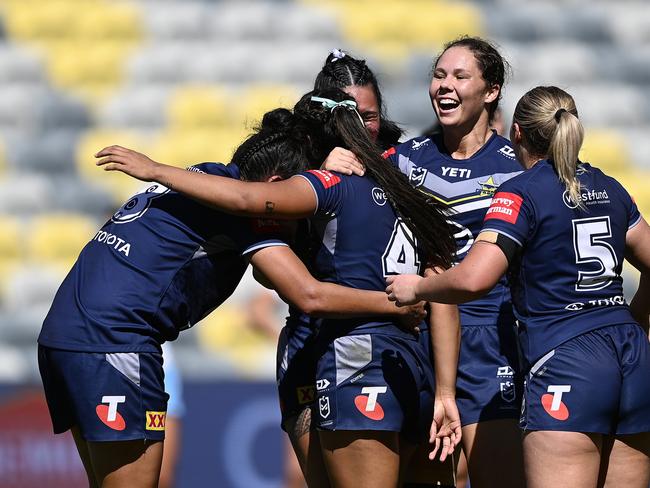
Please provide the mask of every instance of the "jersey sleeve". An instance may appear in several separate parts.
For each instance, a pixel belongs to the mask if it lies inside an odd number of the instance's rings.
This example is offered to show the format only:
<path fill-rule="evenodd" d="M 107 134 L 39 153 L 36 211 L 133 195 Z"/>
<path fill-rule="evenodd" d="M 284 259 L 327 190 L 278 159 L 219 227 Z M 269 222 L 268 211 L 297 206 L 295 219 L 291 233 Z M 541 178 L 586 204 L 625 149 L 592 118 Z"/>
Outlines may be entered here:
<path fill-rule="evenodd" d="M 493 198 L 485 216 L 482 231 L 493 231 L 515 242 L 518 246 L 523 247 L 527 240 L 534 223 L 534 214 L 531 206 L 524 192 L 513 185 L 505 184 L 500 186 Z"/>
<path fill-rule="evenodd" d="M 615 183 L 615 185 L 620 193 L 623 203 L 625 206 L 628 219 L 628 230 L 636 226 L 641 220 L 642 215 L 641 214 L 632 195 L 628 192 L 618 180 L 611 178 Z"/>
<path fill-rule="evenodd" d="M 309 170 L 298 175 L 298 177 L 303 177 L 309 182 L 317 198 L 317 202 L 316 215 L 325 215 L 330 216 L 337 215 L 340 209 L 344 191 L 344 177 L 338 173 L 322 170 Z"/>

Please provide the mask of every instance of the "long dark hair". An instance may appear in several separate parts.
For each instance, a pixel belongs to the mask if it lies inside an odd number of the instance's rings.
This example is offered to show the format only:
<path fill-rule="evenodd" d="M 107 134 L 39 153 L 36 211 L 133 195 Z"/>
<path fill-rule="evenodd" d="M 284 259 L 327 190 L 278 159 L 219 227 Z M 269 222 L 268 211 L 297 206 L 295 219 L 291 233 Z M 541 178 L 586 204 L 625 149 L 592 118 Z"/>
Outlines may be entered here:
<path fill-rule="evenodd" d="M 366 167 L 366 174 L 378 183 L 385 192 L 388 201 L 396 213 L 413 233 L 426 254 L 431 264 L 450 267 L 456 246 L 451 228 L 446 220 L 445 209 L 441 204 L 412 187 L 406 176 L 381 155 L 380 149 L 370 138 L 357 111 L 348 107 L 326 108 L 319 102 L 311 101 L 312 95 L 336 101 L 351 100 L 354 99 L 339 89 L 330 90 L 310 92 L 301 98 L 294 108 L 294 113 L 301 118 L 311 135 L 310 156 L 316 160 L 323 160 L 333 147 L 340 146 L 354 152 Z"/>
<path fill-rule="evenodd" d="M 308 169 L 307 133 L 297 123 L 297 119 L 291 111 L 284 108 L 279 108 L 265 113 L 260 124 L 255 128 L 255 132 L 246 139 L 236 150 L 231 161 L 238 165 L 243 180 L 250 181 L 263 181 L 276 174 L 284 179 Z"/>
<path fill-rule="evenodd" d="M 328 56 L 314 83 L 314 91 L 321 91 L 334 88 L 342 89 L 352 86 L 371 86 L 378 102 L 380 122 L 378 141 L 384 149 L 397 144 L 404 132 L 397 124 L 386 117 L 380 88 L 376 77 L 372 70 L 368 67 L 365 60 L 356 59 L 349 54 L 338 49 L 332 51 Z"/>

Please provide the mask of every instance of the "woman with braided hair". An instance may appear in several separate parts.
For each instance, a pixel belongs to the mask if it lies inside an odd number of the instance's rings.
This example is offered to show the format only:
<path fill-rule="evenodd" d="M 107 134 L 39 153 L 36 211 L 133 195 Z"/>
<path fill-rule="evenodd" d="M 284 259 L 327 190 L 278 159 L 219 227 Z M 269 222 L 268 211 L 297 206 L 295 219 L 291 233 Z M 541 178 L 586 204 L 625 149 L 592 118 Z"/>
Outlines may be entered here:
<path fill-rule="evenodd" d="M 327 171 L 313 170 L 274 184 L 241 182 L 209 175 L 193 174 L 154 162 L 145 156 L 123 148 L 106 148 L 97 154 L 98 164 L 108 170 L 117 170 L 146 181 L 163 181 L 172 188 L 207 204 L 240 215 L 292 218 L 310 217 L 321 238 L 312 266 L 319 279 L 360 289 L 381 290 L 385 276 L 411 271 L 421 272 L 427 267 L 448 267 L 455 245 L 442 208 L 411 187 L 406 177 L 380 155 L 377 147 L 369 137 L 354 101 L 339 89 L 306 94 L 293 109 L 310 136 L 312 160 L 321 160 L 337 145 L 353 151 L 366 167 L 366 177 L 348 176 Z M 425 424 L 431 423 L 430 435 L 437 449 L 442 438 L 443 450 L 449 452 L 460 439 L 460 424 L 443 425 L 444 407 L 437 408 L 435 421 L 431 422 L 434 393 L 433 374 L 427 352 L 414 335 L 401 329 L 391 317 L 370 317 L 366 315 L 352 319 L 324 319 L 317 340 L 317 405 L 316 420 L 329 481 L 335 486 L 396 486 L 400 480 L 400 468 L 407 462 L 413 446 L 419 441 Z M 445 366 L 455 372 L 455 360 Z"/>
<path fill-rule="evenodd" d="M 195 324 L 218 306 L 234 291 L 250 261 L 268 277 L 272 285 L 295 306 L 315 315 L 355 313 L 410 316 L 412 312 L 403 313 L 377 291 L 368 292 L 316 281 L 285 243 L 284 227 L 274 221 L 238 217 L 212 210 L 156 182 L 133 197 L 112 216 L 84 248 L 74 266 L 59 289 L 39 335 L 39 365 L 55 434 L 71 430 L 91 486 L 150 488 L 158 486 L 168 396 L 164 391 L 161 343 L 175 340 L 180 332 Z M 196 175 L 219 175 L 228 180 L 269 181 L 286 178 L 307 167 L 307 135 L 295 125 L 295 118 L 289 110 L 279 109 L 266 114 L 258 131 L 246 140 L 235 153 L 232 164 L 202 163 L 181 171 Z"/>

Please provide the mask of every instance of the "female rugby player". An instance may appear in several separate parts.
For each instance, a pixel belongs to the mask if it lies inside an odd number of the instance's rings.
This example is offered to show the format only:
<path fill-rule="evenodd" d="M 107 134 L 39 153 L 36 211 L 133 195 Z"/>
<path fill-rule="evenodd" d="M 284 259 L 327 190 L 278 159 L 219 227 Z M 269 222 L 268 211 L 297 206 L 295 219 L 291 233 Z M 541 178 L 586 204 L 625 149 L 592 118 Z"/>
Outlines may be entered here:
<path fill-rule="evenodd" d="M 519 323 L 519 337 L 527 379 L 521 424 L 525 434 L 523 444 L 527 487 L 569 486 L 576 487 L 615 486 L 646 488 L 650 480 L 650 354 L 647 329 L 650 297 L 650 229 L 630 196 L 618 182 L 595 167 L 577 160 L 584 133 L 573 98 L 560 88 L 536 87 L 518 100 L 510 133 L 517 157 L 526 171 L 499 186 L 485 217 L 484 227 L 464 261 L 459 265 L 435 277 L 423 279 L 415 275 L 387 278 L 389 298 L 406 305 L 414 300 L 434 300 L 445 303 L 460 303 L 478 298 L 488 292 L 507 271 L 510 275 L 515 309 Z M 624 258 L 642 272 L 639 288 L 629 307 L 624 300 L 621 273 Z"/>

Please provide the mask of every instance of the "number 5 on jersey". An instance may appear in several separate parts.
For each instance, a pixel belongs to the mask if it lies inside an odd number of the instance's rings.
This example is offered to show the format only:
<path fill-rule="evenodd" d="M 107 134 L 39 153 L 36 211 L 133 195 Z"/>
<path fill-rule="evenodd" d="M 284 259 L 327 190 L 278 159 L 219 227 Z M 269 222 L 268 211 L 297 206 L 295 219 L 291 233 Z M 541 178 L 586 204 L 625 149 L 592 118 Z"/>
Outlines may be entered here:
<path fill-rule="evenodd" d="M 409 228 L 399 219 L 397 219 L 388 244 L 382 256 L 382 268 L 384 277 L 397 274 L 419 274 L 420 268 L 420 262 L 417 250 L 417 240 Z"/>

